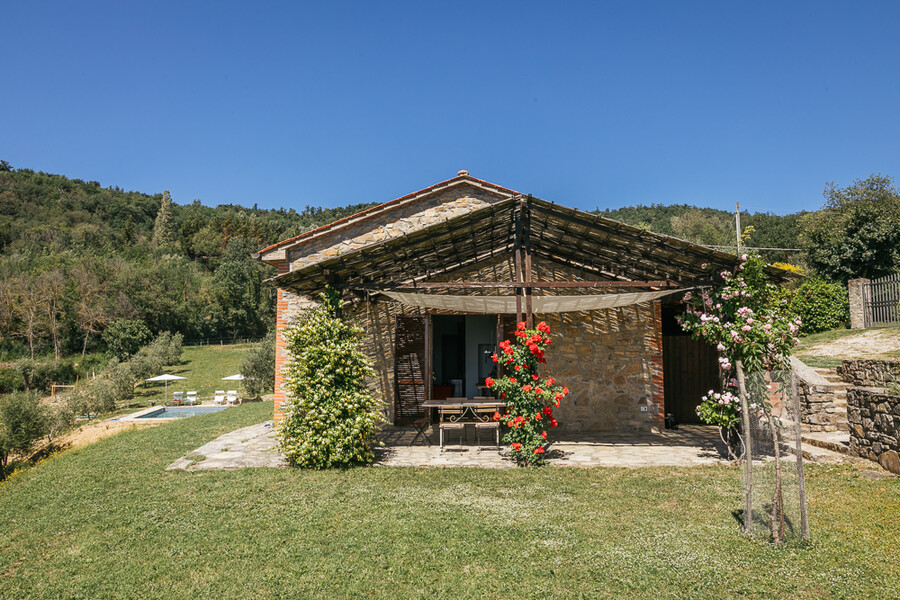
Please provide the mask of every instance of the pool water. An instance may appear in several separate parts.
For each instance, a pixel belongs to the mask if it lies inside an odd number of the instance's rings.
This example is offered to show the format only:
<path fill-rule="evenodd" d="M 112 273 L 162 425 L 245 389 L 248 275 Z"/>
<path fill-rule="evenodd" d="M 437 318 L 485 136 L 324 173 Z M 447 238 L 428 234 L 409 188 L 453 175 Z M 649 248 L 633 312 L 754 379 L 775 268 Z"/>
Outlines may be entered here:
<path fill-rule="evenodd" d="M 208 406 L 204 407 L 199 406 L 195 407 L 167 407 L 136 417 L 138 419 L 172 419 L 189 417 L 218 412 L 224 410 L 229 407 L 221 406 Z"/>

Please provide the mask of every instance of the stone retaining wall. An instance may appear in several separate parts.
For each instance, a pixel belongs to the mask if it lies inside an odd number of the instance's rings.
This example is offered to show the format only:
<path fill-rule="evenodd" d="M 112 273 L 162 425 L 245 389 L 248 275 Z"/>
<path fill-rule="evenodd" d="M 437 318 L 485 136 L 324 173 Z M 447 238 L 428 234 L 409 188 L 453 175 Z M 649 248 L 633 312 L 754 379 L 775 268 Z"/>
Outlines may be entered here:
<path fill-rule="evenodd" d="M 791 357 L 791 366 L 797 377 L 798 389 L 801 411 L 801 422 L 804 429 L 811 432 L 832 431 L 838 431 L 838 419 L 834 397 L 834 389 L 832 383 L 827 380 L 796 357 Z"/>
<path fill-rule="evenodd" d="M 898 442 L 898 426 L 900 426 L 900 395 L 889 393 L 884 388 L 862 387 L 854 387 L 848 391 L 848 418 L 850 426 L 850 454 L 879 462 L 884 468 L 894 473 L 900 474 L 900 442 Z"/>
<path fill-rule="evenodd" d="M 837 370 L 844 381 L 856 386 L 882 388 L 900 384 L 900 360 L 860 359 L 862 360 L 844 360 Z"/>

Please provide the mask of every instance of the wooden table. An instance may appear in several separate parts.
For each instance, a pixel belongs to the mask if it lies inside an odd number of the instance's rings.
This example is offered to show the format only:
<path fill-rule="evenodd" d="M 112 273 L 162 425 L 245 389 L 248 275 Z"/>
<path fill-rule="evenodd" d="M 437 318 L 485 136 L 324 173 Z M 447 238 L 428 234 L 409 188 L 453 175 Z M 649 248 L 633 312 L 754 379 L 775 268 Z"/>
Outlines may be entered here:
<path fill-rule="evenodd" d="M 428 417 L 423 424 L 418 430 L 416 435 L 413 440 L 413 445 L 420 435 L 431 445 L 431 442 L 425 434 L 425 432 L 431 423 L 432 410 L 442 408 L 454 408 L 458 409 L 471 410 L 477 407 L 484 407 L 489 406 L 497 409 L 504 408 L 507 402 L 493 398 L 482 400 L 478 400 L 465 398 L 450 398 L 439 400 L 427 400 L 420 405 L 427 410 Z"/>

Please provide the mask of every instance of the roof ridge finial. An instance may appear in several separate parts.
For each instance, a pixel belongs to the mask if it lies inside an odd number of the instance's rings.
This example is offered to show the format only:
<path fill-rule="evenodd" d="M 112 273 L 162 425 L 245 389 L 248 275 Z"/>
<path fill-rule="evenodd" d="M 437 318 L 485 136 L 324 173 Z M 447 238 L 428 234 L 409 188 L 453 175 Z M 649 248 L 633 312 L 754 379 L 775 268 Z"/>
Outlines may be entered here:
<path fill-rule="evenodd" d="M 465 176 L 469 176 L 469 172 L 466 170 L 460 170 L 459 172 L 458 170 L 457 176 L 461 177 Z"/>

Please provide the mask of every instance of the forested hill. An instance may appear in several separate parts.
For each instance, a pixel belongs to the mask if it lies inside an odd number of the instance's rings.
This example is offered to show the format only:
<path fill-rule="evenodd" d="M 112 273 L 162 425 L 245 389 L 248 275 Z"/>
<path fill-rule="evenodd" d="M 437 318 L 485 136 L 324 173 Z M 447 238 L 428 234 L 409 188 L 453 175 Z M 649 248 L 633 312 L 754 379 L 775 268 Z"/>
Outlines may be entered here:
<path fill-rule="evenodd" d="M 0 361 L 23 354 L 51 352 L 65 354 L 103 348 L 99 336 L 109 323 L 121 319 L 144 321 L 151 331 L 181 332 L 186 338 L 262 337 L 274 318 L 273 290 L 262 281 L 274 274 L 270 268 L 249 255 L 270 244 L 368 208 L 371 204 L 360 204 L 334 209 L 308 207 L 300 213 L 292 209 L 267 210 L 229 205 L 210 208 L 197 201 L 183 206 L 171 202 L 167 194 L 150 195 L 26 169 L 15 169 L 0 160 Z"/>
<path fill-rule="evenodd" d="M 642 205 L 596 211 L 600 215 L 658 233 L 669 235 L 704 245 L 733 246 L 736 242 L 734 213 L 708 208 L 700 208 L 689 205 L 664 205 L 655 204 L 648 206 Z M 741 230 L 753 227 L 744 243 L 748 246 L 766 248 L 800 248 L 801 219 L 806 212 L 781 216 L 765 213 L 753 213 L 741 212 Z M 795 253 L 766 251 L 762 253 L 768 260 L 793 263 L 799 261 L 799 255 Z"/>

